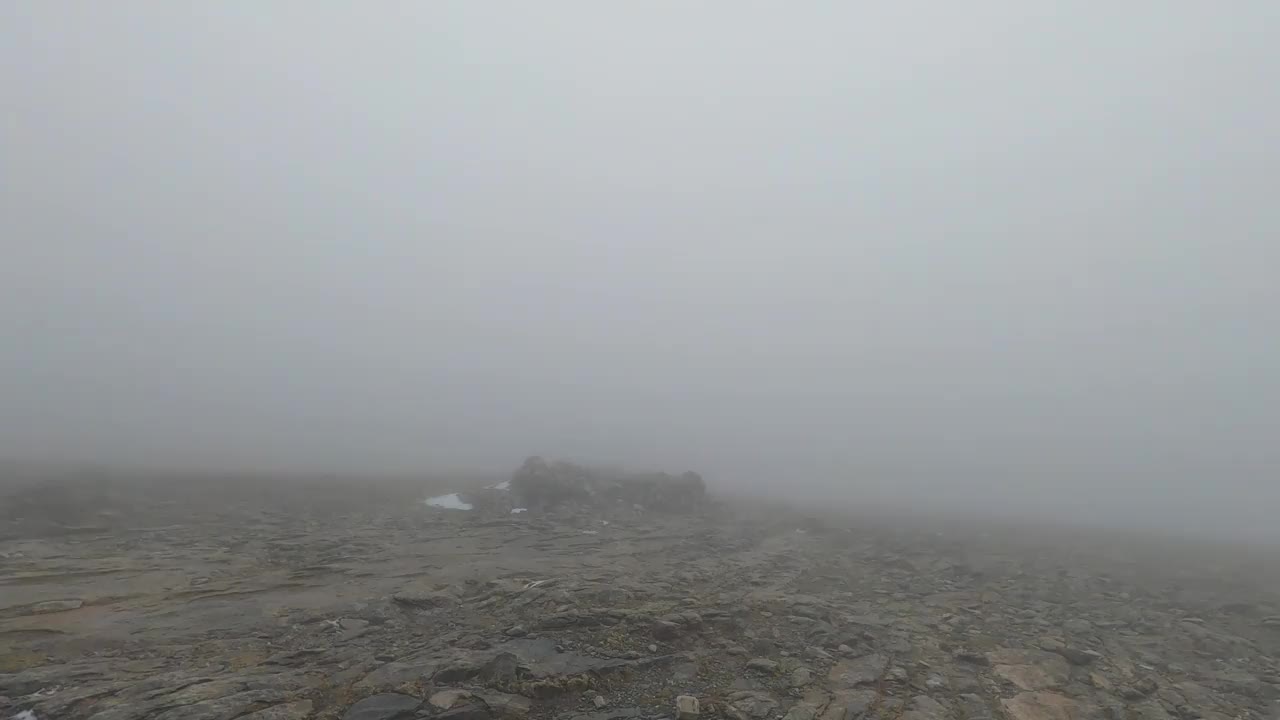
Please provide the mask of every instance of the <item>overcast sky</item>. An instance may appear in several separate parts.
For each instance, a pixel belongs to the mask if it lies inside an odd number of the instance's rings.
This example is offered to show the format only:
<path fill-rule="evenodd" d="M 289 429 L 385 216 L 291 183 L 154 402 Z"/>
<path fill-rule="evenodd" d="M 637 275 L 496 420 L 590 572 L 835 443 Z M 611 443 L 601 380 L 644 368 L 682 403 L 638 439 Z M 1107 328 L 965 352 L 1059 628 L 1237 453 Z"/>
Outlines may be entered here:
<path fill-rule="evenodd" d="M 777 3 L 708 2 L 326 3 L 8 2 L 0 4 L 0 455 L 152 465 L 389 472 L 445 467 L 514 468 L 528 453 L 678 470 L 700 468 L 718 485 L 853 488 L 853 497 L 909 497 L 1117 517 L 1163 508 L 1183 519 L 1211 511 L 1216 524 L 1275 517 L 1280 492 L 1280 3 L 1260 1 Z"/>

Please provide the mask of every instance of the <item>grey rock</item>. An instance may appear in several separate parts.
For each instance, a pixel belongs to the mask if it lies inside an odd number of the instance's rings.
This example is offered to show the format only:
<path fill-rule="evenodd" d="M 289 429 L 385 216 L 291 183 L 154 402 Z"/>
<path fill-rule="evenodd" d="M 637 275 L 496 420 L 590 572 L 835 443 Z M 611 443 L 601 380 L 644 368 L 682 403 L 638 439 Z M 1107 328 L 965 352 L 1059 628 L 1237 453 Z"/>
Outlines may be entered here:
<path fill-rule="evenodd" d="M 1157 682 L 1152 676 L 1145 676 L 1132 684 L 1119 688 L 1118 693 L 1124 698 L 1130 700 L 1139 700 L 1155 693 L 1160 688 Z"/>
<path fill-rule="evenodd" d="M 514 653 L 506 652 L 500 652 L 481 667 L 477 676 L 484 684 L 500 686 L 515 682 L 519 668 L 519 659 Z"/>
<path fill-rule="evenodd" d="M 1060 655 L 1073 665 L 1082 666 L 1091 664 L 1100 659 L 1101 655 L 1097 652 L 1068 645 L 1062 645 L 1051 650 Z"/>
<path fill-rule="evenodd" d="M 756 691 L 738 691 L 731 693 L 728 697 L 728 705 L 734 716 L 741 719 L 760 720 L 772 716 L 779 706 L 778 701 L 767 693 Z"/>
<path fill-rule="evenodd" d="M 833 665 L 828 674 L 828 679 L 835 688 L 851 688 L 874 683 L 887 674 L 888 670 L 887 666 L 888 662 L 884 656 L 877 654 L 873 654 L 859 658 L 842 660 Z"/>
<path fill-rule="evenodd" d="M 493 713 L 485 703 L 479 702 L 461 705 L 444 712 L 436 716 L 437 720 L 489 720 L 493 717 Z"/>
<path fill-rule="evenodd" d="M 956 702 L 960 716 L 968 720 L 991 720 L 993 716 L 993 711 L 989 703 L 980 695 L 973 693 L 965 693 L 958 696 Z"/>
<path fill-rule="evenodd" d="M 817 714 L 818 708 L 810 703 L 801 702 L 792 706 L 784 716 L 784 720 L 814 720 Z"/>
<path fill-rule="evenodd" d="M 351 640 L 361 636 L 367 632 L 370 626 L 369 621 L 355 618 L 342 618 L 339 623 L 343 640 Z"/>
<path fill-rule="evenodd" d="M 407 588 L 393 594 L 392 598 L 395 602 L 408 606 L 420 608 L 436 608 L 450 605 L 456 602 L 457 598 L 446 592 L 435 590 L 412 588 Z"/>
<path fill-rule="evenodd" d="M 434 682 L 445 684 L 460 682 L 471 679 L 480 673 L 481 667 L 471 660 L 467 659 L 456 659 L 440 667 L 431 678 Z"/>
<path fill-rule="evenodd" d="M 424 679 L 431 679 L 436 673 L 439 666 L 437 662 L 433 661 L 412 662 L 406 661 L 396 661 L 387 663 L 372 671 L 362 679 L 355 683 L 355 689 L 365 691 L 390 689 L 406 683 Z"/>
<path fill-rule="evenodd" d="M 778 663 L 772 660 L 765 658 L 756 658 L 746 662 L 746 669 L 752 671 L 770 674 L 776 673 L 778 669 Z"/>
<path fill-rule="evenodd" d="M 511 720 L 520 720 L 527 717 L 532 707 L 532 703 L 530 699 L 522 696 L 495 691 L 485 690 L 474 693 L 489 709 L 494 716 Z"/>
<path fill-rule="evenodd" d="M 631 720 L 643 717 L 647 714 L 643 709 L 636 707 L 620 707 L 618 708 L 609 708 L 601 711 L 562 716 L 569 720 Z"/>
<path fill-rule="evenodd" d="M 987 666 L 991 663 L 984 654 L 973 650 L 961 648 L 957 650 L 953 653 L 953 657 L 957 660 L 963 662 L 981 666 Z"/>
<path fill-rule="evenodd" d="M 343 716 L 343 720 L 397 720 L 410 717 L 422 704 L 420 700 L 411 696 L 394 693 L 384 693 L 365 698 L 352 705 Z"/>
<path fill-rule="evenodd" d="M 597 695 L 592 700 L 593 705 L 598 709 L 602 709 L 606 707 L 607 703 L 606 699 L 603 696 Z"/>
<path fill-rule="evenodd" d="M 656 620 L 651 627 L 651 633 L 656 639 L 663 640 L 673 640 L 679 637 L 684 631 L 684 626 L 675 622 L 667 620 Z"/>
<path fill-rule="evenodd" d="M 237 720 L 303 720 L 311 716 L 313 712 L 313 702 L 309 700 L 301 700 L 277 705 L 245 715 L 238 716 Z"/>
<path fill-rule="evenodd" d="M 926 695 L 917 695 L 911 699 L 906 712 L 903 717 L 907 720 L 940 720 L 948 716 L 947 708 L 933 698 Z"/>
<path fill-rule="evenodd" d="M 791 673 L 790 680 L 791 687 L 798 688 L 809 685 L 812 681 L 812 672 L 807 668 L 801 667 L 796 669 Z"/>
<path fill-rule="evenodd" d="M 269 690 L 252 690 L 236 693 L 170 709 L 153 716 L 157 720 L 221 720 L 240 716 L 257 707 L 268 704 L 280 704 L 297 698 L 281 692 Z"/>

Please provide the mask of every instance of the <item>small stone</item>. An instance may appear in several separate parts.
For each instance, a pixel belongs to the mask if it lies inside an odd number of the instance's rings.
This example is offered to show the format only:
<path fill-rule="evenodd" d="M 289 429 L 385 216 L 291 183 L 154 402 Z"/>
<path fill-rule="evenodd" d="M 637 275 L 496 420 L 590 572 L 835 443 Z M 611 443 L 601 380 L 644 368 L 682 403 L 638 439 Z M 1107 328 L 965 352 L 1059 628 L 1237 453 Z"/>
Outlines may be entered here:
<path fill-rule="evenodd" d="M 854 649 L 846 644 L 840 644 L 836 650 L 843 655 L 849 656 L 854 654 Z"/>
<path fill-rule="evenodd" d="M 62 612 L 79 609 L 84 605 L 83 600 L 79 599 L 64 599 L 60 600 L 53 600 L 41 602 L 30 607 L 29 614 L 42 614 Z"/>
<path fill-rule="evenodd" d="M 602 696 L 596 695 L 592 701 L 594 706 L 598 709 L 602 709 L 606 707 L 607 703 L 606 699 Z"/>
<path fill-rule="evenodd" d="M 661 640 L 672 640 L 678 638 L 683 630 L 682 624 L 667 620 L 656 620 L 651 627 L 651 632 L 654 637 Z"/>
<path fill-rule="evenodd" d="M 944 690 L 948 688 L 948 681 L 942 676 L 936 673 L 928 676 L 925 681 L 925 688 L 932 691 Z"/>
<path fill-rule="evenodd" d="M 680 695 L 675 700 L 677 720 L 694 720 L 700 716 L 700 705 L 699 701 L 696 697 L 688 695 Z"/>
<path fill-rule="evenodd" d="M 800 688 L 808 685 L 812 680 L 812 673 L 808 668 L 800 667 L 793 671 L 790 678 L 790 683 L 791 687 Z"/>
<path fill-rule="evenodd" d="M 766 658 L 756 658 L 749 661 L 746 665 L 746 669 L 758 672 L 771 674 L 776 672 L 778 668 L 778 663 Z"/>
<path fill-rule="evenodd" d="M 647 646 L 647 648 L 650 653 L 654 653 L 658 652 L 659 648 L 656 644 L 651 644 Z"/>
<path fill-rule="evenodd" d="M 410 716 L 421 705 L 421 701 L 416 698 L 406 695 L 394 693 L 385 693 L 372 696 L 359 701 L 350 707 L 343 716 L 343 720 L 396 720 Z"/>
<path fill-rule="evenodd" d="M 803 653 L 805 657 L 816 660 L 820 660 L 829 661 L 834 659 L 828 652 L 821 648 L 816 646 L 808 646 Z"/>
<path fill-rule="evenodd" d="M 362 635 L 368 631 L 371 622 L 362 619 L 354 618 L 342 618 L 339 623 L 343 640 L 352 640 Z"/>
<path fill-rule="evenodd" d="M 1065 646 L 1055 651 L 1074 665 L 1081 666 L 1090 664 L 1102 658 L 1101 654 L 1091 650 L 1084 650 L 1070 646 Z"/>
<path fill-rule="evenodd" d="M 510 637 L 517 637 L 517 638 L 526 636 L 528 633 L 527 629 L 520 625 L 515 625 L 504 630 L 504 634 Z"/>
<path fill-rule="evenodd" d="M 747 654 L 747 649 L 739 645 L 731 645 L 724 651 L 728 654 L 734 656 L 742 656 Z"/>

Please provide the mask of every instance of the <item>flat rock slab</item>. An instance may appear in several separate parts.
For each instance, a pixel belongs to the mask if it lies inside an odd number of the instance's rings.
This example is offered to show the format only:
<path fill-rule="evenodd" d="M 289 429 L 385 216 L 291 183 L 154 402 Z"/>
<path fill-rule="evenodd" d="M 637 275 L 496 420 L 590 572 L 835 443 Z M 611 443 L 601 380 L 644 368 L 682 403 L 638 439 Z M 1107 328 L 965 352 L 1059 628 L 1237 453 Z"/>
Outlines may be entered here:
<path fill-rule="evenodd" d="M 422 701 L 411 696 L 393 693 L 384 693 L 363 699 L 351 706 L 343 716 L 343 720 L 394 720 L 411 717 L 416 710 L 421 706 Z"/>
<path fill-rule="evenodd" d="M 885 672 L 888 661 L 884 656 L 877 654 L 872 654 L 860 658 L 843 660 L 835 664 L 828 673 L 828 679 L 835 688 L 847 689 L 876 682 Z"/>
<path fill-rule="evenodd" d="M 1076 702 L 1059 694 L 1047 692 L 1024 692 L 1010 699 L 1001 699 L 1001 704 L 1010 720 L 1083 720 L 1085 713 L 1083 708 Z"/>
<path fill-rule="evenodd" d="M 1028 691 L 1044 690 L 1064 686 L 1070 679 L 1070 665 L 1066 659 L 1055 653 L 1039 650 L 1016 650 L 1004 649 L 988 653 L 987 657 L 994 666 L 994 672 L 1020 689 Z"/>

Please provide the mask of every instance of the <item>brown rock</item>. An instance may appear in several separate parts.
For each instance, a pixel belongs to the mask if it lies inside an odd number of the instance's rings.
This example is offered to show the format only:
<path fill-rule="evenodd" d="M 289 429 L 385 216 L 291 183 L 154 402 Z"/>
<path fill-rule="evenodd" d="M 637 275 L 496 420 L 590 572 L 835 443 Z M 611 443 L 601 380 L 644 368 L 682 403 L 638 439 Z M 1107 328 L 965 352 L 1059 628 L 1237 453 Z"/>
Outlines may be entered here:
<path fill-rule="evenodd" d="M 1033 691 L 1060 687 L 1070 680 L 1070 666 L 1066 659 L 1057 654 L 1040 650 L 1015 650 L 1005 649 L 988 653 L 988 657 L 995 666 L 994 671 L 997 675 L 1009 681 L 1022 690 Z"/>
<path fill-rule="evenodd" d="M 442 690 L 430 696 L 429 703 L 440 710 L 449 710 L 463 700 L 471 697 L 471 693 L 465 690 L 458 689 Z"/>
<path fill-rule="evenodd" d="M 1024 692 L 1010 699 L 1001 699 L 1001 704 L 1010 720 L 1083 720 L 1085 713 L 1079 704 L 1072 700 L 1059 694 L 1048 692 Z"/>

